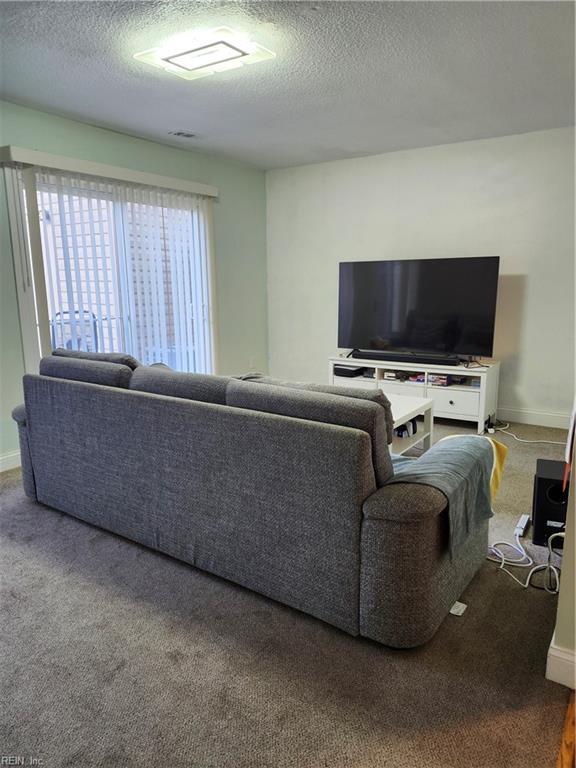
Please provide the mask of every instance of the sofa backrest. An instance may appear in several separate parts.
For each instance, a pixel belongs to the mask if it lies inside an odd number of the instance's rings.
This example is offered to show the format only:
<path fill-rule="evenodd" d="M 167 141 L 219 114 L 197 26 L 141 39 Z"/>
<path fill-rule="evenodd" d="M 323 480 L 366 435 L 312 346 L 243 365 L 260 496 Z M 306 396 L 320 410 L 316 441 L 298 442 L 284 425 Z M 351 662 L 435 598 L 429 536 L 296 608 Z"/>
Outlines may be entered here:
<path fill-rule="evenodd" d="M 38 501 L 181 559 L 357 634 L 362 504 L 375 490 L 369 435 L 360 430 L 224 406 L 42 376 L 25 375 L 24 386 L 30 450 Z"/>
<path fill-rule="evenodd" d="M 271 377 L 258 373 L 249 373 L 237 378 L 243 380 L 295 389 L 318 392 L 374 402 L 383 408 L 386 422 L 387 443 L 391 444 L 393 440 L 393 417 L 390 402 L 382 390 L 374 387 L 358 388 L 303 382 L 292 382 Z"/>
<path fill-rule="evenodd" d="M 226 404 L 226 387 L 229 380 L 228 377 L 203 374 L 177 372 L 162 366 L 141 366 L 133 372 L 129 388 L 138 391 L 211 403 Z"/>
<path fill-rule="evenodd" d="M 373 464 L 376 480 L 379 488 L 393 477 L 393 469 L 387 442 L 386 424 L 384 409 L 376 403 L 365 400 L 347 398 L 330 394 L 276 386 L 249 381 L 232 379 L 228 384 L 226 392 L 226 403 L 231 406 L 287 416 L 362 430 L 370 436 L 371 440 Z"/>
<path fill-rule="evenodd" d="M 52 355 L 41 359 L 39 369 L 40 375 L 55 378 L 72 380 L 114 387 L 128 388 L 132 374 L 132 369 L 127 366 L 115 363 L 71 357 L 56 356 Z"/>
<path fill-rule="evenodd" d="M 52 351 L 52 355 L 54 356 L 103 362 L 114 363 L 127 366 L 133 370 L 141 365 L 137 359 L 126 353 L 109 353 L 89 352 L 78 350 L 69 350 L 62 348 L 58 348 Z"/>

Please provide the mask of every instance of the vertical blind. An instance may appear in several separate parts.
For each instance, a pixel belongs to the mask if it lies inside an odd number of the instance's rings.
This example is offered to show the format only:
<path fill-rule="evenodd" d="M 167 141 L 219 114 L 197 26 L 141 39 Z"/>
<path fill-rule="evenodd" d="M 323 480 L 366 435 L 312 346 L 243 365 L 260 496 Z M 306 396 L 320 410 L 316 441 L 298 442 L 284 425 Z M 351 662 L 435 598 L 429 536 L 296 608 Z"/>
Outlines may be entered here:
<path fill-rule="evenodd" d="M 131 184 L 90 176 L 39 168 L 35 173 L 51 341 L 52 346 L 91 351 L 127 351 L 145 363 L 164 362 L 180 371 L 212 372 L 211 286 L 210 261 L 210 198 L 189 193 Z"/>

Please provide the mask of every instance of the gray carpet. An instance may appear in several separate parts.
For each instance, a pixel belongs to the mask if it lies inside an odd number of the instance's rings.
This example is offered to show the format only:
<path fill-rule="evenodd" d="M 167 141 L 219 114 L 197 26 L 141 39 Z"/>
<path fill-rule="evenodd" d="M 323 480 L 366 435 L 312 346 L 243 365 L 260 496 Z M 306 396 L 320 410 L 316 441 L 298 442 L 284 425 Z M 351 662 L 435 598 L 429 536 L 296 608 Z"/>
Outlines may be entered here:
<path fill-rule="evenodd" d="M 20 488 L 18 471 L 1 475 L 0 543 L 1 547 L 0 754 L 41 758 L 43 767 L 161 766 L 204 768 L 420 768 L 553 768 L 569 691 L 544 679 L 546 654 L 555 621 L 556 597 L 535 589 L 524 591 L 487 562 L 462 599 L 470 605 L 462 618 L 449 616 L 434 639 L 421 649 L 396 651 L 347 635 L 323 623 L 154 552 L 27 500 Z M 530 508 L 532 479 L 536 456 L 560 458 L 561 447 L 519 444 L 504 436 L 511 449 L 493 535 L 510 538 L 517 516 Z M 519 435 L 561 440 L 565 432 L 516 425 Z M 439 424 L 437 437 L 455 429 Z"/>

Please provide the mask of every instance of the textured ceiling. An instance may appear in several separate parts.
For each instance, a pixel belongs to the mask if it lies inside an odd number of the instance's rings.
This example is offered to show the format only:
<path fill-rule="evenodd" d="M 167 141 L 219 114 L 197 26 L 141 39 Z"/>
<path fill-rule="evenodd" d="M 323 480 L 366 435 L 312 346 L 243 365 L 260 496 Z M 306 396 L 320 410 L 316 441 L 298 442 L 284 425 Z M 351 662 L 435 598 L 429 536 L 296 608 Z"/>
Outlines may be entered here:
<path fill-rule="evenodd" d="M 94 124 L 185 148 L 218 153 L 267 168 L 293 165 L 570 125 L 574 117 L 574 5 L 569 2 L 193 2 L 187 0 L 118 2 L 0 2 L 0 37 L 3 98 Z M 187 29 L 228 25 L 276 52 L 276 59 L 189 82 L 136 62 L 131 56 Z M 168 136 L 172 130 L 189 130 L 198 137 L 188 141 Z"/>

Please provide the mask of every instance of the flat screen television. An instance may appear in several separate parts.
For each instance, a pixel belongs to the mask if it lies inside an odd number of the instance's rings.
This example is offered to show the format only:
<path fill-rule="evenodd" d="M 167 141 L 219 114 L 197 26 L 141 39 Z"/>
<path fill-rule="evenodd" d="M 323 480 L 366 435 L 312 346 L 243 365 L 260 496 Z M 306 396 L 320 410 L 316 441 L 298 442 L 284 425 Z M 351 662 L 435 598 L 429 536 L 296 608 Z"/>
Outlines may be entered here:
<path fill-rule="evenodd" d="M 338 347 L 378 351 L 384 359 L 386 352 L 431 353 L 439 356 L 488 357 L 492 356 L 499 267 L 499 256 L 359 262 L 340 263 Z"/>

